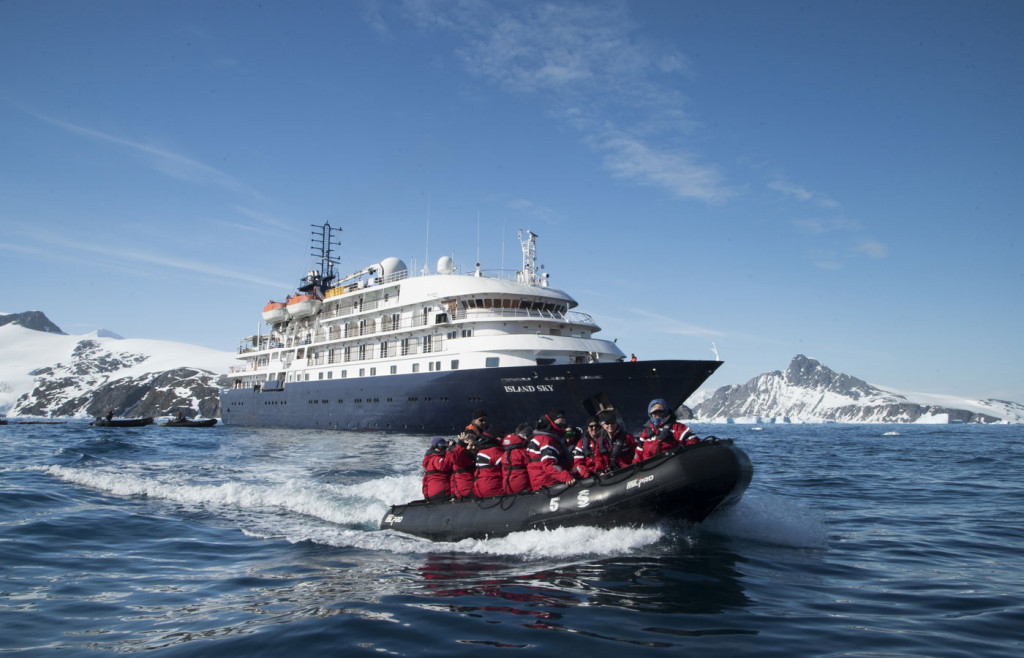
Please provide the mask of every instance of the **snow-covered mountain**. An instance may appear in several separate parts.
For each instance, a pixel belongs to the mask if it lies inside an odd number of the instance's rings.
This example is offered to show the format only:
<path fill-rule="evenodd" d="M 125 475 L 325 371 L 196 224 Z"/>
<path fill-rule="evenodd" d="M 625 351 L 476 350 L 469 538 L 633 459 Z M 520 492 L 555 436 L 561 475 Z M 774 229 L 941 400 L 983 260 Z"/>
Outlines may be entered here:
<path fill-rule="evenodd" d="M 0 315 L 0 411 L 14 416 L 71 417 L 96 417 L 111 409 L 119 416 L 137 417 L 171 415 L 181 411 L 187 416 L 220 417 L 219 390 L 227 382 L 221 380 L 234 362 L 234 354 L 170 341 L 114 338 L 108 331 L 79 335 L 67 335 L 37 310 L 26 313 Z"/>
<path fill-rule="evenodd" d="M 961 423 L 1024 422 L 1024 405 L 995 399 L 969 400 L 952 396 L 941 396 L 906 393 L 882 389 L 855 377 L 835 372 L 816 360 L 802 355 L 796 355 L 785 372 L 775 371 L 750 379 L 746 384 L 721 387 L 692 407 L 694 416 L 701 421 L 723 422 L 729 419 L 754 422 L 758 419 L 787 419 L 792 422 L 908 423 Z"/>

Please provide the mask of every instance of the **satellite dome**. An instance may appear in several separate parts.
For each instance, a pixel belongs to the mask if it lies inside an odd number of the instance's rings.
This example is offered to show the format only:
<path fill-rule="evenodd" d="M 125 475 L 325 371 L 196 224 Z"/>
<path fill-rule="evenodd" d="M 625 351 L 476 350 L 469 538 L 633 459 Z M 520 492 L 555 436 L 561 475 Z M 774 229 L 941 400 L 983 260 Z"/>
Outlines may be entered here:
<path fill-rule="evenodd" d="M 451 257 L 447 256 L 441 256 L 437 262 L 437 272 L 440 274 L 451 274 L 454 270 L 454 263 Z"/>
<path fill-rule="evenodd" d="M 380 262 L 381 272 L 381 276 L 385 279 L 395 274 L 407 271 L 407 266 L 401 259 L 394 257 L 389 257 Z"/>

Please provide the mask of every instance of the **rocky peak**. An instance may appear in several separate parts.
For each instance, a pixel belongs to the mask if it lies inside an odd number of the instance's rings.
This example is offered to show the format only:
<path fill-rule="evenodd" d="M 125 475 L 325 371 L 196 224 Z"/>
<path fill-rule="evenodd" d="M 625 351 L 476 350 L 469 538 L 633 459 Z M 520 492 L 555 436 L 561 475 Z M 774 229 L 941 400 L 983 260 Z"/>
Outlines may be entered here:
<path fill-rule="evenodd" d="M 4 315 L 0 315 L 0 326 L 12 324 L 33 330 L 64 335 L 66 334 L 61 329 L 46 317 L 44 313 L 40 311 L 26 311 L 26 312 Z"/>
<path fill-rule="evenodd" d="M 844 395 L 854 399 L 858 399 L 881 393 L 878 389 L 858 378 L 849 375 L 836 372 L 815 359 L 798 354 L 792 360 L 783 377 L 786 384 L 797 387 Z"/>

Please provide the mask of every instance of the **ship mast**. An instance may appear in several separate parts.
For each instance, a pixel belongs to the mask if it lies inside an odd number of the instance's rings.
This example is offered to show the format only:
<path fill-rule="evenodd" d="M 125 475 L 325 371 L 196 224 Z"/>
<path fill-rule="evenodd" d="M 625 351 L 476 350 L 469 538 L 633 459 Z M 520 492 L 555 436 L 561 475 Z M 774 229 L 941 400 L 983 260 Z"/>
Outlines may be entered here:
<path fill-rule="evenodd" d="M 521 274 L 524 282 L 531 286 L 536 284 L 537 269 L 536 258 L 536 239 L 538 236 L 531 231 L 527 230 L 528 239 L 523 241 L 523 232 L 520 228 L 518 232 L 518 236 L 521 243 L 523 259 L 523 265 Z"/>
<path fill-rule="evenodd" d="M 319 259 L 319 270 L 309 272 L 299 289 L 305 292 L 316 290 L 324 294 L 335 276 L 335 264 L 333 256 L 333 248 L 340 248 L 340 240 L 333 235 L 334 231 L 341 232 L 340 228 L 335 229 L 326 221 L 322 226 L 312 225 L 311 254 L 315 259 Z"/>

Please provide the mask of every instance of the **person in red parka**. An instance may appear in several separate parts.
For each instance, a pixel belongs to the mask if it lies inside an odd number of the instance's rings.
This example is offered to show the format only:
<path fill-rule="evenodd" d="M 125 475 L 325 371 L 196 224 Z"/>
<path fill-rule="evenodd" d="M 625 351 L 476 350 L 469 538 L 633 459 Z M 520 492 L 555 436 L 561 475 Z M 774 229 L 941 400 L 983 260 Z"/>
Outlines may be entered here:
<path fill-rule="evenodd" d="M 649 421 L 644 427 L 640 436 L 640 443 L 637 448 L 637 460 L 647 459 L 655 455 L 683 446 L 690 446 L 701 442 L 688 426 L 678 421 L 674 415 L 669 410 L 664 399 L 655 399 L 648 405 L 648 413 Z"/>
<path fill-rule="evenodd" d="M 456 442 L 448 448 L 448 456 L 452 466 L 452 473 L 450 482 L 451 494 L 455 500 L 472 497 L 475 466 L 475 442 L 476 438 L 471 432 L 463 431 Z"/>
<path fill-rule="evenodd" d="M 479 439 L 489 427 L 488 413 L 481 409 L 473 410 L 471 422 L 465 427 L 464 432 L 471 434 L 475 439 Z"/>
<path fill-rule="evenodd" d="M 475 470 L 473 486 L 473 495 L 478 498 L 501 495 L 504 491 L 502 466 L 505 452 L 496 435 L 501 433 L 494 429 L 494 434 L 488 428 L 475 443 Z"/>
<path fill-rule="evenodd" d="M 637 450 L 637 444 L 633 436 L 622 429 L 616 413 L 611 410 L 604 410 L 599 416 L 599 420 L 602 426 L 602 431 L 598 443 L 598 448 L 594 451 L 593 464 L 594 472 L 601 473 L 612 471 L 633 463 Z"/>
<path fill-rule="evenodd" d="M 601 433 L 601 427 L 597 417 L 591 417 L 583 429 L 581 437 L 572 450 L 572 457 L 573 461 L 572 472 L 577 478 L 582 479 L 590 477 L 596 473 L 594 469 L 594 455 L 598 448 L 598 444 Z"/>
<path fill-rule="evenodd" d="M 559 483 L 572 484 L 576 481 L 570 472 L 571 464 L 563 439 L 567 422 L 562 410 L 553 410 L 538 420 L 533 437 L 530 441 L 526 450 L 529 461 L 527 470 L 531 489 L 536 491 L 544 487 Z"/>
<path fill-rule="evenodd" d="M 503 462 L 504 494 L 515 494 L 530 489 L 530 484 L 527 470 L 529 460 L 525 449 L 531 437 L 531 433 L 528 424 L 522 422 L 517 428 L 516 433 L 509 434 L 502 440 L 502 446 L 505 452 Z"/>
<path fill-rule="evenodd" d="M 424 472 L 422 486 L 423 498 L 429 501 L 442 501 L 450 498 L 450 482 L 452 467 L 447 455 L 448 441 L 441 437 L 435 437 L 423 460 Z"/>

